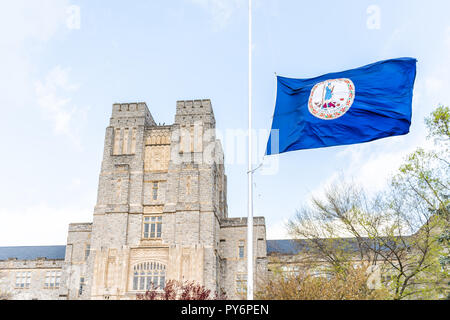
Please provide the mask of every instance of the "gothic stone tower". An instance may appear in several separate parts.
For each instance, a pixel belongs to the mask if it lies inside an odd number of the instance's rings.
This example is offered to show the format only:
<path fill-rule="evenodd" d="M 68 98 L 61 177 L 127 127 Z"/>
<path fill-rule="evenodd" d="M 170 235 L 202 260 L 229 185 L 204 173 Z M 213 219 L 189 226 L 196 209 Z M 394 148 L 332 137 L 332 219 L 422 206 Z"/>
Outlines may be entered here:
<path fill-rule="evenodd" d="M 114 104 L 110 124 L 106 131 L 103 159 L 99 180 L 98 197 L 94 212 L 93 224 L 70 224 L 62 282 L 67 284 L 60 289 L 60 297 L 71 299 L 134 299 L 137 292 L 143 292 L 152 286 L 163 286 L 166 280 L 194 281 L 218 292 L 224 289 L 230 299 L 242 293 L 246 277 L 245 260 L 246 218 L 228 218 L 227 205 L 227 181 L 224 172 L 224 157 L 220 141 L 215 138 L 215 120 L 210 100 L 177 101 L 175 123 L 169 126 L 156 124 L 145 103 Z M 263 218 L 255 218 L 255 268 L 264 273 L 266 267 L 265 223 Z"/>

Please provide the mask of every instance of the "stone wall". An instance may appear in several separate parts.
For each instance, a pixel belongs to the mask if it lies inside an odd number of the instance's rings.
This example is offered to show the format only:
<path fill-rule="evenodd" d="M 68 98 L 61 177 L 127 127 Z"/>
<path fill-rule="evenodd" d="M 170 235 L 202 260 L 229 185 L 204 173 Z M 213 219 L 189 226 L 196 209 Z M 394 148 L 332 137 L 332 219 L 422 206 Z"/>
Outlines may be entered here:
<path fill-rule="evenodd" d="M 47 272 L 56 271 L 62 271 L 64 260 L 54 260 L 40 259 L 29 261 L 24 261 L 13 259 L 5 261 L 0 261 L 0 291 L 11 294 L 11 300 L 55 300 L 59 299 L 59 287 L 46 288 L 45 284 Z M 30 272 L 30 283 L 29 287 L 19 288 L 16 287 L 16 281 L 17 273 Z"/>
<path fill-rule="evenodd" d="M 224 289 L 229 299 L 240 299 L 245 298 L 238 294 L 236 286 L 237 275 L 247 275 L 247 218 L 229 218 L 221 220 L 220 239 L 220 251 L 224 266 L 225 274 L 223 275 L 225 284 Z M 254 249 L 254 286 L 258 285 L 260 278 L 265 276 L 265 272 L 267 268 L 266 249 L 266 238 L 265 219 L 262 217 L 254 217 L 253 247 Z M 244 244 L 244 255 L 241 259 L 239 256 L 239 244 L 241 240 Z"/>
<path fill-rule="evenodd" d="M 164 266 L 167 280 L 194 281 L 214 291 L 225 291 L 230 298 L 236 298 L 236 274 L 246 273 L 246 258 L 238 258 L 238 240 L 246 241 L 246 218 L 228 218 L 227 195 L 227 179 L 225 174 L 223 150 L 220 141 L 216 139 L 214 115 L 210 100 L 177 101 L 174 125 L 157 125 L 145 103 L 113 104 L 110 126 L 106 129 L 102 164 L 98 186 L 97 201 L 94 211 L 92 223 L 73 224 L 69 226 L 65 260 L 54 265 L 62 270 L 61 288 L 52 292 L 54 298 L 67 299 L 135 299 L 137 291 L 133 291 L 133 271 L 136 266 L 148 262 L 154 262 Z M 265 226 L 264 218 L 255 218 L 254 225 L 255 270 L 260 274 L 266 270 Z M 143 239 L 143 217 L 162 216 L 162 236 L 157 239 Z M 45 296 L 45 291 L 38 295 L 37 288 L 28 290 L 41 297 Z"/>

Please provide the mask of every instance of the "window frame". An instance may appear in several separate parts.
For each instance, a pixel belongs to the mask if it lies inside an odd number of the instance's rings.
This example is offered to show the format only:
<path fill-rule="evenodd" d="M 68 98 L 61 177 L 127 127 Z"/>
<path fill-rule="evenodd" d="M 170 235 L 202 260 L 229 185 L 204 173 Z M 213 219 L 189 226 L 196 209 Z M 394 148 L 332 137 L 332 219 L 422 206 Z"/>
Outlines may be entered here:
<path fill-rule="evenodd" d="M 161 240 L 162 238 L 162 214 L 145 214 L 144 216 L 143 214 L 142 227 L 142 235 L 141 233 L 142 240 Z M 153 231 L 155 236 L 151 238 L 152 230 L 152 225 L 155 225 L 154 231 Z M 147 224 L 149 227 L 147 232 L 146 230 L 146 226 Z M 157 218 L 156 219 L 155 221 L 150 220 L 153 218 Z M 146 220 L 148 217 L 149 221 L 147 222 Z M 146 236 L 146 232 L 148 233 L 148 236 Z M 158 228 L 159 226 L 159 230 L 158 232 Z M 158 236 L 159 233 L 159 238 Z"/>
<path fill-rule="evenodd" d="M 46 270 L 44 281 L 44 289 L 58 289 L 60 288 L 62 272 L 59 268 L 58 270 Z"/>
<path fill-rule="evenodd" d="M 238 255 L 238 259 L 245 259 L 246 249 L 246 241 L 244 240 L 239 240 L 238 243 L 238 249 L 237 247 Z M 241 247 L 242 249 L 242 257 L 241 254 Z"/>
<path fill-rule="evenodd" d="M 158 181 L 153 181 L 152 184 L 152 201 L 157 201 L 159 196 L 159 188 L 160 182 Z"/>
<path fill-rule="evenodd" d="M 85 277 L 80 277 L 78 293 L 79 298 L 81 295 L 82 297 L 82 295 L 84 291 L 85 285 L 86 287 L 86 282 Z"/>
<path fill-rule="evenodd" d="M 31 285 L 31 278 L 32 272 L 30 271 L 26 271 L 22 270 L 20 271 L 16 271 L 15 274 L 15 281 L 14 288 L 17 289 L 30 289 Z M 18 279 L 21 279 L 20 283 L 19 281 L 18 283 Z"/>
<path fill-rule="evenodd" d="M 247 293 L 248 283 L 247 285 L 248 279 L 247 273 L 237 273 L 235 276 L 235 290 L 236 294 L 241 295 L 246 295 Z"/>
<path fill-rule="evenodd" d="M 90 255 L 91 251 L 91 247 L 89 243 L 85 245 L 84 256 L 84 260 L 87 261 Z"/>
<path fill-rule="evenodd" d="M 130 291 L 137 292 L 144 292 L 153 288 L 149 285 L 157 284 L 156 290 L 161 291 L 164 289 L 167 282 L 167 265 L 159 261 L 152 260 L 135 263 L 131 269 L 130 282 Z"/>

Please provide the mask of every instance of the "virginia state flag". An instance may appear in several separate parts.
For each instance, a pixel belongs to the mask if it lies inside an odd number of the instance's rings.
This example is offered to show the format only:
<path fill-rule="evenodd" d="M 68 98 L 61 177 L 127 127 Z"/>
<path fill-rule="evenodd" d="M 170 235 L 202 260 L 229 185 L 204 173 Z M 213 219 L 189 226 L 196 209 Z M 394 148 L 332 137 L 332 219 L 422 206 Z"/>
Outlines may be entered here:
<path fill-rule="evenodd" d="M 269 155 L 296 150 L 317 148 L 366 142 L 390 136 L 408 134 L 411 123 L 413 88 L 416 75 L 416 59 L 410 58 L 400 58 L 377 62 L 360 68 L 342 72 L 332 73 L 309 79 L 296 79 L 277 76 L 277 96 L 271 134 L 268 142 L 266 154 Z"/>

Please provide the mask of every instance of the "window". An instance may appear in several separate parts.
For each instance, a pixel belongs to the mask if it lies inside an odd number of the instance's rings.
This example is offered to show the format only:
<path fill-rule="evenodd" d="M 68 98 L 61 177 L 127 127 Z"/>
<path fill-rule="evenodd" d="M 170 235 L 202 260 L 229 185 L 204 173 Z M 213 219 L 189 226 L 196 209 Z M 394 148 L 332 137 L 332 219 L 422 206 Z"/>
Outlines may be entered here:
<path fill-rule="evenodd" d="M 91 245 L 87 244 L 85 250 L 85 260 L 87 260 L 90 254 L 90 246 Z"/>
<path fill-rule="evenodd" d="M 134 266 L 133 277 L 133 290 L 145 291 L 153 289 L 164 289 L 165 285 L 166 270 L 166 266 L 160 263 L 156 262 L 145 262 Z"/>
<path fill-rule="evenodd" d="M 79 292 L 79 296 L 81 296 L 83 294 L 83 290 L 85 285 L 85 278 L 83 277 L 80 278 Z"/>
<path fill-rule="evenodd" d="M 236 290 L 237 294 L 241 295 L 245 295 L 247 292 L 247 274 L 237 274 L 236 277 Z"/>
<path fill-rule="evenodd" d="M 47 271 L 45 281 L 44 288 L 49 289 L 56 289 L 60 287 L 61 271 L 57 270 L 53 271 Z"/>
<path fill-rule="evenodd" d="M 239 244 L 238 251 L 239 257 L 240 259 L 244 258 L 245 250 L 245 241 L 241 240 L 240 242 L 239 240 Z"/>
<path fill-rule="evenodd" d="M 143 231 L 143 238 L 146 239 L 159 239 L 161 238 L 162 226 L 162 216 L 145 216 L 144 218 Z"/>
<path fill-rule="evenodd" d="M 26 288 L 24 289 L 30 288 L 31 278 L 31 272 L 27 271 L 23 271 L 21 272 L 17 272 L 16 275 L 16 282 L 15 287 L 18 288 Z"/>
<path fill-rule="evenodd" d="M 291 276 L 296 276 L 296 277 L 300 275 L 300 267 L 295 265 L 285 265 L 281 267 L 281 270 L 286 277 Z"/>
<path fill-rule="evenodd" d="M 157 200 L 158 198 L 158 182 L 154 182 L 153 185 L 152 192 L 152 196 L 153 200 Z"/>

